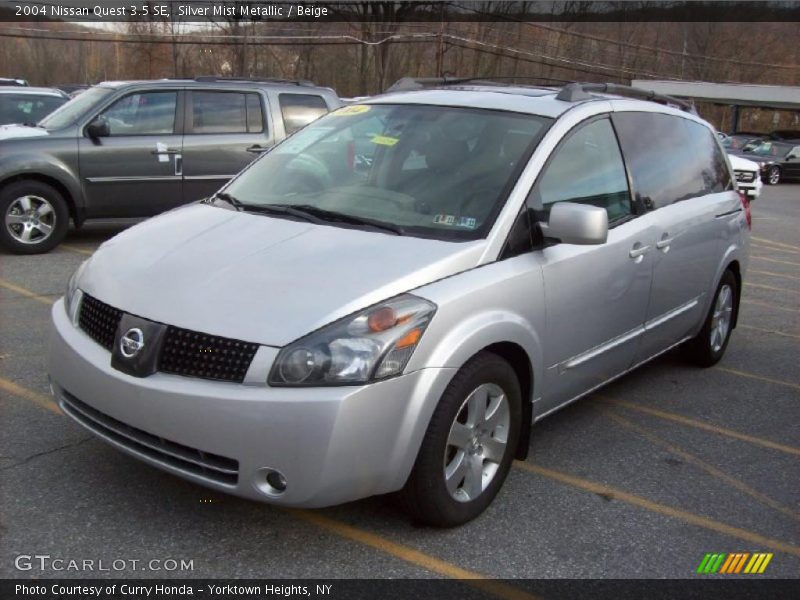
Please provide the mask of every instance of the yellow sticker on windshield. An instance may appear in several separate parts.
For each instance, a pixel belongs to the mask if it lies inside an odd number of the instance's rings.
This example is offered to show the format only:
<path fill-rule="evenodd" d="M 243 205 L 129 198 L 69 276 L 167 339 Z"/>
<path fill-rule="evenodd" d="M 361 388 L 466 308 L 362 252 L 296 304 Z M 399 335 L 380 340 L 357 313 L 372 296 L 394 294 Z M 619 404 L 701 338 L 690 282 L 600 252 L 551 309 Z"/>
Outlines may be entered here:
<path fill-rule="evenodd" d="M 370 106 L 366 105 L 350 105 L 335 111 L 331 114 L 335 116 L 350 116 L 364 113 L 370 111 Z"/>
<path fill-rule="evenodd" d="M 371 142 L 377 144 L 387 146 L 392 146 L 398 143 L 399 139 L 391 137 L 379 135 L 375 135 L 371 138 Z"/>

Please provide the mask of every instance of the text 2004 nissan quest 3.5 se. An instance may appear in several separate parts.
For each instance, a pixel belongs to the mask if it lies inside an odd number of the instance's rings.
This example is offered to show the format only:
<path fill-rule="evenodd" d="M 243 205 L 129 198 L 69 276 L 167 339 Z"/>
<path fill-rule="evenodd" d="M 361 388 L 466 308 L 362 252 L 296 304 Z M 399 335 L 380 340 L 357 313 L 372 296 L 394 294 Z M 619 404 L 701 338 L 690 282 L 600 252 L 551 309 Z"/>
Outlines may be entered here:
<path fill-rule="evenodd" d="M 257 160 L 211 199 L 174 210 L 127 230 L 102 245 L 72 276 L 65 297 L 54 306 L 49 366 L 53 391 L 64 412 L 108 443 L 152 465 L 217 490 L 281 505 L 319 507 L 395 491 L 416 520 L 439 526 L 459 525 L 479 515 L 498 493 L 514 458 L 526 457 L 532 423 L 676 345 L 702 367 L 720 361 L 735 325 L 749 245 L 750 207 L 738 193 L 713 129 L 684 106 L 640 100 L 632 88 L 571 84 L 560 90 L 482 84 L 394 92 L 337 110 L 306 127 Z"/>

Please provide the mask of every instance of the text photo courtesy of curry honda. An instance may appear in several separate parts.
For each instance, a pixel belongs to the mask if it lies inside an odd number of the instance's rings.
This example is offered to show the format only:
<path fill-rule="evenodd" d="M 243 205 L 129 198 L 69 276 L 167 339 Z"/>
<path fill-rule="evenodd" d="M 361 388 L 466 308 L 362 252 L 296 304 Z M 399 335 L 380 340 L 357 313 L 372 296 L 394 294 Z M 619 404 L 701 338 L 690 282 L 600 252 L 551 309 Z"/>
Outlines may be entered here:
<path fill-rule="evenodd" d="M 272 3 L 267 16 L 240 2 L 111 3 L 97 15 L 89 2 L 9 3 L 0 13 L 0 596 L 57 598 L 196 595 L 255 598 L 268 596 L 577 598 L 590 597 L 789 597 L 800 572 L 800 373 L 800 57 L 789 45 L 800 22 L 800 3 L 734 2 L 723 15 L 715 2 L 465 2 Z"/>

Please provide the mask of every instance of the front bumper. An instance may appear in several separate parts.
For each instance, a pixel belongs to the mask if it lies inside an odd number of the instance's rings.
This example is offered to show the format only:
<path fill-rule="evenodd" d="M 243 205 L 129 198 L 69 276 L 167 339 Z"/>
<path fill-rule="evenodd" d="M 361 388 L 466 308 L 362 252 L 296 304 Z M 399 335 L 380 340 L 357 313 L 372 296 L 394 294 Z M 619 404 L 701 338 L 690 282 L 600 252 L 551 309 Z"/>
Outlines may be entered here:
<path fill-rule="evenodd" d="M 752 182 L 747 182 L 737 181 L 737 188 L 748 196 L 748 198 L 755 199 L 759 197 L 764 184 L 763 183 L 760 174 L 757 174 Z"/>
<path fill-rule="evenodd" d="M 408 477 L 434 408 L 455 369 L 423 369 L 376 384 L 320 388 L 281 388 L 210 381 L 160 373 L 144 378 L 132 377 L 110 367 L 110 353 L 71 323 L 60 300 L 53 307 L 49 357 L 49 371 L 54 395 L 65 413 L 115 447 L 154 466 L 209 487 L 251 499 L 292 506 L 321 507 L 400 489 Z M 279 495 L 266 482 L 267 469 L 276 469 L 286 477 L 287 489 Z"/>

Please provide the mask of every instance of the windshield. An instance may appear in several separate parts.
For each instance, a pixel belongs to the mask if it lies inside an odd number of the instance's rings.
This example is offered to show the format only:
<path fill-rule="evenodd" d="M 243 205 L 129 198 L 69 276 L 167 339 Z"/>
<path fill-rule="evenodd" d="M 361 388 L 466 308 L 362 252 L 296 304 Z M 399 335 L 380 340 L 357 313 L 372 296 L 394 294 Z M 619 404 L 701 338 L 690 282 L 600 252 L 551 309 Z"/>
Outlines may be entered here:
<path fill-rule="evenodd" d="M 0 124 L 13 124 L 17 123 L 36 124 L 42 118 L 66 102 L 67 98 L 58 96 L 36 95 L 22 93 L 18 94 L 5 94 L 0 94 Z"/>
<path fill-rule="evenodd" d="M 331 214 L 346 215 L 349 224 L 356 220 L 389 225 L 401 233 L 441 239 L 476 239 L 486 235 L 519 173 L 552 120 L 538 116 L 480 109 L 417 105 L 351 105 L 325 116 L 293 135 L 246 170 L 224 190 L 227 194 L 245 205 L 295 207 L 313 211 L 317 217 Z"/>
<path fill-rule="evenodd" d="M 105 87 L 92 87 L 64 104 L 39 122 L 39 126 L 52 130 L 59 129 L 71 125 L 95 104 L 113 92 L 113 89 Z"/>
<path fill-rule="evenodd" d="M 786 153 L 788 148 L 779 145 L 773 142 L 767 141 L 757 141 L 749 143 L 745 146 L 744 151 L 751 154 L 762 156 L 781 156 Z"/>

